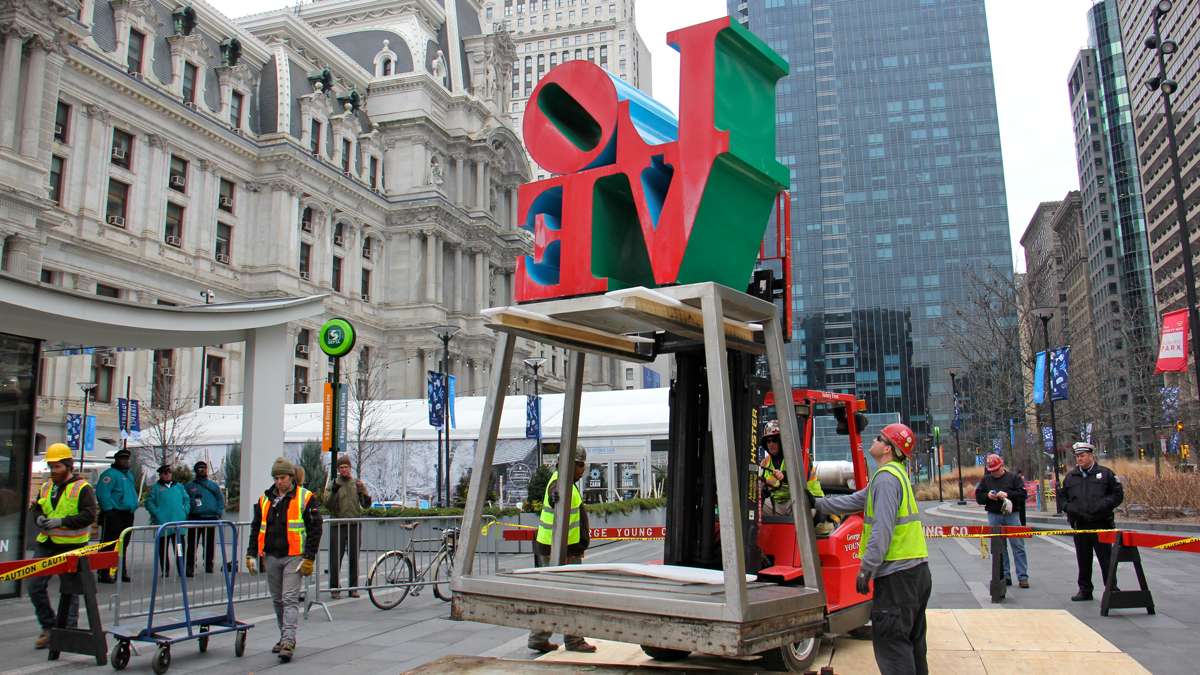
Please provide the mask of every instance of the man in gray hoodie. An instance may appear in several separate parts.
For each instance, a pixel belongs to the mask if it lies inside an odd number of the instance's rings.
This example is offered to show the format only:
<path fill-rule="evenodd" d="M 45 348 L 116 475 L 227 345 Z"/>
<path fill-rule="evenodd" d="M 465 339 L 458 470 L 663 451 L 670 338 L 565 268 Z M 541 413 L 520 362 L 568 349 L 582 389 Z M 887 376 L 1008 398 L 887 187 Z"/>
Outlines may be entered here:
<path fill-rule="evenodd" d="M 876 583 L 871 614 L 873 647 L 878 668 L 883 675 L 927 675 L 925 610 L 932 590 L 926 542 L 915 499 L 904 462 L 910 457 L 915 446 L 915 438 L 910 428 L 902 424 L 889 424 L 874 440 L 869 449 L 878 466 L 867 487 L 850 495 L 833 496 L 815 499 L 815 508 L 824 514 L 845 514 L 863 511 L 864 525 L 859 547 L 860 569 L 856 579 L 856 591 L 863 595 L 869 594 L 871 579 Z"/>

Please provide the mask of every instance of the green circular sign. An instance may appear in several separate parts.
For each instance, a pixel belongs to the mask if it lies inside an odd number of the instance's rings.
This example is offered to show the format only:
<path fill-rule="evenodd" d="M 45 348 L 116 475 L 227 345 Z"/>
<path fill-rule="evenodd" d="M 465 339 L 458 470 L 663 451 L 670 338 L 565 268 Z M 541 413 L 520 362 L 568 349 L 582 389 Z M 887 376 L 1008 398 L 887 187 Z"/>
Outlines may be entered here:
<path fill-rule="evenodd" d="M 329 319 L 321 328 L 318 337 L 320 348 L 327 355 L 334 358 L 343 357 L 351 351 L 355 345 L 356 339 L 356 333 L 353 327 L 347 320 L 340 318 Z"/>

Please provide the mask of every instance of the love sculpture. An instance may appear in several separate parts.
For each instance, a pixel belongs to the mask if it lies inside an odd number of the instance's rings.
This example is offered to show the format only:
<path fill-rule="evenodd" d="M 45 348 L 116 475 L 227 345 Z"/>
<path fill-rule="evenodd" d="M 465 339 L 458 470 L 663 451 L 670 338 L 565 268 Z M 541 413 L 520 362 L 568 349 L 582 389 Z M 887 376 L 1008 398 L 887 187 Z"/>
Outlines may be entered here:
<path fill-rule="evenodd" d="M 573 60 L 550 71 L 534 90 L 523 122 L 524 139 L 532 158 L 555 177 L 523 185 L 519 191 L 518 216 L 523 228 L 534 233 L 534 255 L 519 257 L 514 294 L 519 302 L 593 294 L 636 286 L 648 287 L 713 281 L 742 291 L 749 281 L 776 196 L 789 182 L 789 170 L 775 158 L 775 83 L 788 72 L 788 63 L 757 37 L 727 17 L 671 32 L 666 40 L 681 53 L 679 122 L 668 109 L 590 61 Z"/>

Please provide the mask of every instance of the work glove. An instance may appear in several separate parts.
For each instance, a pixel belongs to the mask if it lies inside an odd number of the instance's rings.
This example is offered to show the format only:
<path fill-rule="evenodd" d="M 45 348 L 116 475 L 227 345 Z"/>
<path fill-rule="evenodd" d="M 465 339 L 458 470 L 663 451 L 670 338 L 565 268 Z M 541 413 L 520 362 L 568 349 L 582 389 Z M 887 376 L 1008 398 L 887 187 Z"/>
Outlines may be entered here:
<path fill-rule="evenodd" d="M 43 515 L 38 515 L 35 520 L 36 525 L 39 529 L 43 530 L 47 529 L 46 524 L 49 519 Z"/>
<path fill-rule="evenodd" d="M 63 520 L 60 518 L 46 518 L 44 524 L 44 528 L 42 529 L 49 530 L 57 529 L 62 526 Z"/>
<path fill-rule="evenodd" d="M 870 593 L 870 585 L 871 575 L 865 571 L 860 571 L 856 577 L 855 586 L 857 592 L 862 595 L 866 595 Z"/>
<path fill-rule="evenodd" d="M 312 575 L 314 570 L 314 561 L 309 559 L 304 559 L 299 566 L 298 571 L 301 576 L 307 577 Z"/>
<path fill-rule="evenodd" d="M 246 556 L 245 561 L 246 571 L 251 575 L 256 575 L 258 571 L 257 566 L 257 559 L 251 556 Z"/>

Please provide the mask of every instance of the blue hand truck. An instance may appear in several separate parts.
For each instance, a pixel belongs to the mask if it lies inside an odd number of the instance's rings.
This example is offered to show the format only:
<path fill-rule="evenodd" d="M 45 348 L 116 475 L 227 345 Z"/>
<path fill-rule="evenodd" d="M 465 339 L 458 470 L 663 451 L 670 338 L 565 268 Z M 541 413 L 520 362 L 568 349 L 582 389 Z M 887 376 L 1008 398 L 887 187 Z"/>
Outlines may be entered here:
<path fill-rule="evenodd" d="M 230 551 L 237 552 L 238 540 L 236 526 L 230 521 L 181 521 L 160 525 L 155 535 L 155 549 L 153 567 L 145 573 L 153 574 L 149 610 L 145 624 L 116 626 L 109 631 L 116 641 L 108 657 L 114 670 L 122 670 L 129 664 L 132 641 L 153 643 L 157 647 L 152 666 L 154 672 L 160 675 L 169 669 L 171 661 L 171 645 L 188 640 L 197 640 L 200 652 L 207 651 L 210 636 L 234 632 L 234 653 L 238 658 L 244 655 L 248 630 L 254 625 L 236 620 L 233 602 L 237 565 L 230 560 Z M 217 539 L 221 553 L 221 565 L 226 593 L 224 613 L 197 617 L 192 615 L 188 593 L 188 582 L 178 540 L 186 530 L 217 527 Z M 164 543 L 169 542 L 177 573 L 182 600 L 183 621 L 155 625 L 155 609 Z M 233 546 L 226 547 L 227 535 Z"/>

